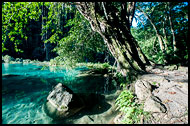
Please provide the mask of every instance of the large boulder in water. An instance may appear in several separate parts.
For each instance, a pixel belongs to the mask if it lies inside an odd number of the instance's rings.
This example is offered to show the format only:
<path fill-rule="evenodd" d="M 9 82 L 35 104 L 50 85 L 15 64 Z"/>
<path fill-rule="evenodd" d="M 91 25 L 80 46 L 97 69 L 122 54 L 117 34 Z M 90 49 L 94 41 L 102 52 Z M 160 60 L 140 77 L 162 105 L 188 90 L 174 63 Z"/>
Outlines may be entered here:
<path fill-rule="evenodd" d="M 66 118 L 72 115 L 73 115 L 78 112 L 85 107 L 83 100 L 77 95 L 73 93 L 73 91 L 64 85 L 63 86 L 60 82 L 59 84 L 57 84 L 53 90 L 52 90 L 47 98 L 47 102 L 45 104 L 45 111 L 47 114 L 49 116 L 55 119 L 61 119 Z"/>

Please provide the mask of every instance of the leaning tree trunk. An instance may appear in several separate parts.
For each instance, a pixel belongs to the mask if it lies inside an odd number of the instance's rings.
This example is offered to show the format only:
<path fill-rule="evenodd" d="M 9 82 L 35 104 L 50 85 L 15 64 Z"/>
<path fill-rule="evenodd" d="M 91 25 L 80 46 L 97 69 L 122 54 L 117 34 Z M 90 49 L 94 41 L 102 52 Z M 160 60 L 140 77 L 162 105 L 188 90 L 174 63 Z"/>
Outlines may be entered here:
<path fill-rule="evenodd" d="M 165 46 L 165 50 L 168 50 L 168 41 L 166 32 L 165 28 L 166 30 L 166 25 L 165 24 L 167 21 L 167 14 L 164 16 L 163 22 L 162 20 L 163 26 L 163 33 L 164 37 L 163 38 Z M 166 9 L 165 13 L 167 13 L 167 8 L 167 4 L 165 4 L 165 11 Z"/>
<path fill-rule="evenodd" d="M 169 12 L 169 19 L 171 30 L 172 35 L 173 39 L 173 45 L 174 55 L 174 57 L 177 49 L 176 46 L 175 34 L 173 29 L 173 25 L 171 17 L 171 6 L 170 2 L 166 3 L 168 4 Z"/>
<path fill-rule="evenodd" d="M 156 33 L 156 35 L 158 39 L 161 51 L 164 52 L 165 50 L 164 45 L 162 41 L 161 36 L 158 31 L 158 30 L 148 15 L 139 7 L 138 6 L 138 10 L 140 10 L 147 18 L 150 22 L 154 29 Z"/>
<path fill-rule="evenodd" d="M 163 39 L 165 47 L 165 50 L 168 50 L 168 42 L 166 33 L 165 28 L 165 22 L 166 20 L 162 22 L 163 24 L 163 35 L 164 35 Z"/>
<path fill-rule="evenodd" d="M 91 28 L 102 36 L 109 50 L 119 64 L 120 64 L 121 70 L 121 71 L 125 77 L 126 73 L 129 67 L 129 66 L 135 70 L 138 71 L 146 71 L 146 65 L 149 65 L 150 63 L 149 61 L 143 53 L 132 35 L 131 36 L 130 28 L 134 14 L 135 8 L 135 2 L 127 2 L 129 3 L 124 2 L 120 3 L 116 2 L 115 3 L 109 2 L 77 2 L 76 4 L 77 8 L 82 15 L 88 20 L 91 25 Z M 122 10 L 120 10 L 116 7 L 120 6 Z"/>

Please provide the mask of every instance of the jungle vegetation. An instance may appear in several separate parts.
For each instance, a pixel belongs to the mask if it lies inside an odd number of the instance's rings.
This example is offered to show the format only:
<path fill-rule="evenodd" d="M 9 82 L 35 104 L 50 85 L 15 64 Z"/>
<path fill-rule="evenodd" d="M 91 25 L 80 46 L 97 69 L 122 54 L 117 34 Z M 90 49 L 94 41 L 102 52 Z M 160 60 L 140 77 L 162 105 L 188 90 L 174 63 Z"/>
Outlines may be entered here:
<path fill-rule="evenodd" d="M 124 76 L 129 67 L 137 71 L 146 71 L 146 66 L 153 63 L 158 64 L 177 64 L 188 65 L 188 51 L 187 41 L 188 33 L 188 2 L 75 2 L 77 3 L 68 2 L 2 2 L 2 55 L 9 55 L 13 57 L 43 60 L 49 60 L 54 58 L 57 60 L 63 61 L 68 64 L 74 64 L 77 62 L 108 62 L 117 64 Z M 137 22 L 137 26 L 135 28 L 132 24 L 133 20 Z"/>
<path fill-rule="evenodd" d="M 186 66 L 188 65 L 188 48 L 187 44 L 188 38 L 188 2 L 2 2 L 2 56 L 8 55 L 14 58 L 19 58 L 44 61 L 50 61 L 50 64 L 62 64 L 72 66 L 78 63 L 83 64 L 88 62 L 88 67 L 92 67 L 97 63 L 104 63 L 102 68 L 110 68 L 110 66 L 117 66 L 117 75 L 120 80 L 121 78 L 121 86 L 127 86 L 122 83 L 124 77 L 131 82 L 133 77 L 128 74 L 131 69 L 138 73 L 146 72 L 147 66 L 154 65 L 165 65 L 176 64 Z M 124 121 L 127 122 L 139 121 L 138 115 L 134 117 L 130 114 L 135 111 L 137 115 L 144 112 L 136 106 L 140 106 L 132 102 L 135 99 L 129 91 L 123 91 L 116 101 L 122 111 L 127 107 L 122 105 L 126 103 L 126 96 L 131 102 L 128 103 L 133 106 L 127 108 L 128 114 L 131 119 Z M 136 21 L 136 27 L 134 24 Z"/>

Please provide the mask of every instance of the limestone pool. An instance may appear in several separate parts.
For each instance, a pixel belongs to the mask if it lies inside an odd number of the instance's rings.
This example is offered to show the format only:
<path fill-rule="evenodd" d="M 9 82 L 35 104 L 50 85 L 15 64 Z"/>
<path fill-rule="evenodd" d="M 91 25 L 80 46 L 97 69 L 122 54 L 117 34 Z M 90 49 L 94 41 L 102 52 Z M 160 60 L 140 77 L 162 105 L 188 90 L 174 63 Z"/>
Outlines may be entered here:
<path fill-rule="evenodd" d="M 108 84 L 107 81 L 108 78 L 102 77 L 84 79 L 77 76 L 80 72 L 88 68 L 83 67 L 70 70 L 58 67 L 44 67 L 38 64 L 12 64 L 2 63 L 2 123 L 5 124 L 65 124 L 73 124 L 80 123 L 84 124 L 97 123 L 101 124 L 108 123 L 112 117 L 114 117 L 117 113 L 114 108 L 114 100 L 118 95 L 117 86 Z M 75 93 L 93 93 L 100 97 L 101 101 L 94 104 L 87 109 L 85 109 L 70 118 L 62 120 L 57 120 L 53 119 L 46 115 L 43 109 L 43 105 L 49 93 L 52 89 L 57 83 L 61 83 L 69 87 Z"/>

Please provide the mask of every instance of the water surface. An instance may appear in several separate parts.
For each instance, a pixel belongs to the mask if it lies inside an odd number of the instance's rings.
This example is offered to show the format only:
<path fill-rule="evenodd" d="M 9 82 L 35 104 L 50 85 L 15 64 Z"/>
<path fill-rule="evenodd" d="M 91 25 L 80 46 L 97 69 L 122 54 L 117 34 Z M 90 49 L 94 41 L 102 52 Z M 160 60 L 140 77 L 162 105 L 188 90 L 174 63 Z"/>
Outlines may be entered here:
<path fill-rule="evenodd" d="M 86 78 L 76 77 L 80 72 L 88 68 L 83 67 L 75 69 L 69 70 L 64 69 L 66 68 L 56 67 L 44 67 L 37 64 L 8 64 L 4 63 L 2 66 L 2 116 L 3 124 L 42 124 L 73 123 L 107 123 L 113 114 L 106 116 L 104 113 L 114 110 L 111 110 L 112 103 L 107 102 L 110 101 L 110 97 L 115 97 L 114 93 L 116 92 L 117 86 L 108 84 L 108 78 L 102 77 L 92 77 Z M 74 116 L 68 119 L 60 120 L 54 120 L 48 116 L 46 114 L 43 109 L 43 104 L 44 104 L 49 93 L 52 89 L 57 83 L 62 83 L 67 86 L 76 93 L 93 93 L 100 97 L 101 101 L 96 104 L 92 107 L 84 110 L 78 113 Z M 105 115 L 103 119 L 101 114 Z M 106 102 L 106 97 L 108 100 Z"/>

